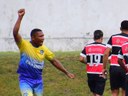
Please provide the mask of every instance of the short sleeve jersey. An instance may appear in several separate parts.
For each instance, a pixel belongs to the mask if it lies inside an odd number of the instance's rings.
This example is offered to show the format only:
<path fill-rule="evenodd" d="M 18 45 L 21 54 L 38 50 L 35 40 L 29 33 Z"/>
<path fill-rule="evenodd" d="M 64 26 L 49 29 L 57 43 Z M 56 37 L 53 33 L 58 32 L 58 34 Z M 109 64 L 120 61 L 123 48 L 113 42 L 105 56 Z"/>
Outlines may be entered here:
<path fill-rule="evenodd" d="M 87 69 L 87 73 L 92 74 L 102 74 L 103 64 L 103 59 L 102 61 L 104 52 L 106 49 L 106 45 L 101 43 L 94 42 L 94 43 L 89 44 L 85 46 L 83 50 L 80 54 L 80 56 L 84 57 L 84 59 L 85 57 L 87 61 L 87 65 L 86 68 L 87 68 L 86 71 Z"/>
<path fill-rule="evenodd" d="M 111 54 L 110 65 L 113 66 L 121 66 L 119 65 L 117 59 L 118 61 L 118 53 L 122 45 L 123 44 L 128 41 L 128 35 L 123 33 L 118 34 L 112 35 L 108 41 L 107 46 L 108 47 L 112 49 Z"/>
<path fill-rule="evenodd" d="M 20 58 L 19 67 L 17 71 L 17 73 L 18 73 L 23 76 L 25 76 L 31 78 L 41 79 L 42 78 L 41 74 L 42 76 L 42 70 L 44 66 L 44 59 L 46 58 L 48 60 L 52 60 L 54 58 L 54 54 L 44 45 L 41 46 L 37 48 L 32 45 L 31 42 L 26 40 L 22 39 L 20 43 L 18 44 L 17 44 L 19 48 L 20 52 Z"/>

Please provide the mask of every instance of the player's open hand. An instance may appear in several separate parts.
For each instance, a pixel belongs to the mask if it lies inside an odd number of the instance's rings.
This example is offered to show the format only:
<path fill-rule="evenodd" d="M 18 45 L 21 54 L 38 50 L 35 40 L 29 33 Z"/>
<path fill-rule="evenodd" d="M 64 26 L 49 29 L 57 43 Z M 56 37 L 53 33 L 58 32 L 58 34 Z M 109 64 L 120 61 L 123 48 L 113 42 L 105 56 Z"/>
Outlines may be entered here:
<path fill-rule="evenodd" d="M 18 13 L 19 17 L 23 17 L 25 13 L 25 9 L 21 9 L 17 11 L 19 12 Z"/>
<path fill-rule="evenodd" d="M 75 78 L 75 75 L 71 73 L 69 73 L 68 71 L 67 76 L 72 79 Z"/>

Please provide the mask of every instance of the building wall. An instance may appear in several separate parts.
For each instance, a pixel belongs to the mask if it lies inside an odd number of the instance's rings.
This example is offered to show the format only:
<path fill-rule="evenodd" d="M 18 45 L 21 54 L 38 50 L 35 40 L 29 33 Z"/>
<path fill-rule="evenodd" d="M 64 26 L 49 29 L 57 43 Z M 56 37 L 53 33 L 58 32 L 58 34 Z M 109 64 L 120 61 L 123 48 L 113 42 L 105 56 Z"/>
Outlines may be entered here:
<path fill-rule="evenodd" d="M 16 51 L 18 50 L 16 45 L 13 39 L 12 34 L 13 27 L 17 18 L 17 13 L 18 9 L 23 8 L 25 8 L 26 12 L 26 13 L 23 19 L 20 29 L 20 33 L 23 37 L 24 38 L 29 38 L 30 31 L 34 28 L 38 28 L 42 29 L 45 35 L 46 39 L 44 43 L 52 50 L 55 51 L 70 51 L 81 50 L 85 44 L 91 42 L 92 40 L 94 30 L 99 29 L 103 30 L 104 32 L 104 36 L 105 38 L 109 38 L 112 34 L 119 33 L 120 31 L 120 24 L 122 20 L 127 19 L 128 19 L 128 11 L 127 13 L 128 8 L 127 5 L 128 1 L 126 0 L 110 0 L 112 1 L 104 0 L 1 0 L 0 7 L 1 10 L 0 15 L 1 13 L 0 19 L 1 23 L 0 24 L 0 51 Z M 104 42 L 105 44 L 108 39 L 105 39 Z"/>

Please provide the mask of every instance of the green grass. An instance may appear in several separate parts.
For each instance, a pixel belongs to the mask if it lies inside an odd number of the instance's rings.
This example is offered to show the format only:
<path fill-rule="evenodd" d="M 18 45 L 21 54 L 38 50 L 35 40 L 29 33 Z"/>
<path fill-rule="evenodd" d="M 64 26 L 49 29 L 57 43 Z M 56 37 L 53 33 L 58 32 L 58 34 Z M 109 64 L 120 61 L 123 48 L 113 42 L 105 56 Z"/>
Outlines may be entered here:
<path fill-rule="evenodd" d="M 86 72 L 85 65 L 79 62 L 79 52 L 57 52 L 55 53 L 57 60 L 58 58 L 65 67 L 67 69 L 71 72 L 75 74 L 76 78 L 74 79 L 69 79 L 66 75 L 59 71 L 54 67 L 47 61 L 45 62 L 45 66 L 43 70 L 44 88 L 44 96 L 92 96 L 88 87 L 87 82 Z M 20 92 L 18 82 L 18 75 L 16 72 L 18 65 L 19 57 L 19 53 L 13 52 L 0 52 L 0 96 L 20 96 Z M 105 89 L 104 94 L 104 96 L 110 96 L 111 92 L 110 91 L 109 80 L 107 80 Z"/>

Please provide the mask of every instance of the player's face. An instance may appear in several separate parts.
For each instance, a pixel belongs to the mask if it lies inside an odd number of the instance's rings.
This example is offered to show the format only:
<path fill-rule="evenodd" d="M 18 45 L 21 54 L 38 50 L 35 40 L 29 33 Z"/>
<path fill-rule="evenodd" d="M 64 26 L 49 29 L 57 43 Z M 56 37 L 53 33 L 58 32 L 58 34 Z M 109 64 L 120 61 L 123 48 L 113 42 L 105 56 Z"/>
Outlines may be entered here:
<path fill-rule="evenodd" d="M 33 41 L 34 45 L 38 47 L 38 46 L 42 46 L 44 39 L 44 35 L 42 31 L 37 31 L 39 32 L 36 32 L 32 38 L 32 43 Z"/>

